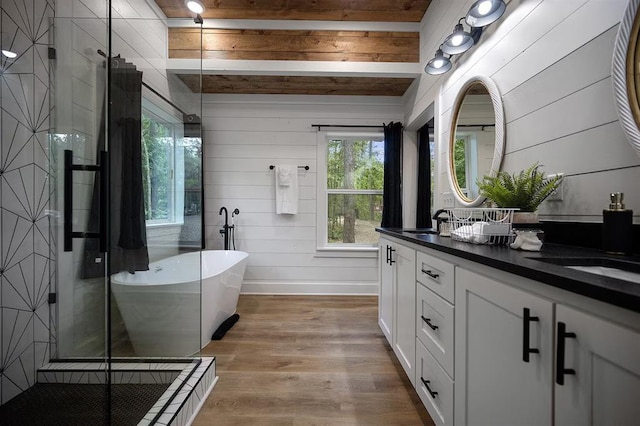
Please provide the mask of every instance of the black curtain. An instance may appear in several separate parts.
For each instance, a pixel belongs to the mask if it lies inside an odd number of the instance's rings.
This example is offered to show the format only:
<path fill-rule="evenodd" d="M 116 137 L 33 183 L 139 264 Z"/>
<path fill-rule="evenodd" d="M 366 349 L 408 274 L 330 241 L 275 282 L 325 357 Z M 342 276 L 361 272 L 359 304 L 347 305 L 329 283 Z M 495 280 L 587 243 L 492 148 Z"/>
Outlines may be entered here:
<path fill-rule="evenodd" d="M 99 218 L 99 179 L 109 178 L 108 254 L 109 267 L 107 273 L 112 274 L 122 271 L 128 271 L 132 273 L 149 269 L 142 178 L 142 145 L 141 141 L 142 129 L 142 72 L 138 71 L 135 66 L 121 58 L 112 58 L 110 62 L 111 70 L 110 101 L 108 141 L 104 133 L 106 114 L 102 114 L 103 119 L 98 141 L 98 152 L 107 150 L 109 158 L 109 177 L 97 174 L 95 184 L 89 225 L 90 229 L 96 229 Z M 104 255 L 97 252 L 97 240 L 87 240 L 85 247 L 85 277 L 101 276 L 104 272 Z"/>
<path fill-rule="evenodd" d="M 383 194 L 383 210 L 381 227 L 390 228 L 402 228 L 402 150 L 403 128 L 401 123 L 390 123 L 384 126 L 384 171 Z"/>
<path fill-rule="evenodd" d="M 430 141 L 432 140 L 434 131 L 434 119 L 432 119 L 418 131 L 418 171 L 417 192 L 416 223 L 416 228 L 432 228 L 431 205 L 431 164 Z"/>

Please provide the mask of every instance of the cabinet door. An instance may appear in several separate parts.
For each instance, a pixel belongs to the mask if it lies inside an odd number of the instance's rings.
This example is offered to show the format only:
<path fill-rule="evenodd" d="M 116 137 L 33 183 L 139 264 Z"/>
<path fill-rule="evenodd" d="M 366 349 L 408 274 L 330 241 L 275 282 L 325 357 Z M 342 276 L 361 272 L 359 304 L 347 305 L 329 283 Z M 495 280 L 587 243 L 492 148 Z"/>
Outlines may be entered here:
<path fill-rule="evenodd" d="M 415 361 L 415 343 L 416 335 L 415 328 L 416 322 L 415 318 L 416 294 L 415 259 L 415 250 L 397 244 L 393 253 L 395 273 L 394 281 L 395 289 L 394 323 L 393 340 L 393 348 L 396 355 L 412 383 L 415 381 L 414 373 Z"/>
<path fill-rule="evenodd" d="M 555 424 L 576 426 L 585 425 L 625 425 L 640 424 L 640 333 L 585 313 L 558 304 L 556 314 L 559 332 L 564 327 L 569 336 L 557 335 L 556 368 L 573 370 L 561 376 L 557 373 L 555 388 Z"/>
<path fill-rule="evenodd" d="M 459 426 L 466 425 L 552 425 L 553 355 L 553 304 L 549 301 L 480 275 L 456 267 L 455 312 L 455 372 L 456 376 L 455 397 L 455 424 Z M 525 362 L 525 349 L 537 350 L 539 353 L 527 353 L 529 360 Z M 525 321 L 525 308 L 529 310 L 530 321 Z"/>
<path fill-rule="evenodd" d="M 380 281 L 378 306 L 378 319 L 379 325 L 388 341 L 390 345 L 392 344 L 393 316 L 393 268 L 389 261 L 389 249 L 392 245 L 388 240 L 380 238 L 379 247 L 379 279 Z"/>

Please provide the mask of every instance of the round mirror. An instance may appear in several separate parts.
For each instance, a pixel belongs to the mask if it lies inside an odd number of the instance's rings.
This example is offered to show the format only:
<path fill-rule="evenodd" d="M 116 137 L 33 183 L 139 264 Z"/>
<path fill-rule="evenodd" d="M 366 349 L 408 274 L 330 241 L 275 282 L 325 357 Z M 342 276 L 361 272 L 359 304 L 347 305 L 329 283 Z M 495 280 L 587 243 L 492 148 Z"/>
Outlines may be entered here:
<path fill-rule="evenodd" d="M 612 77 L 619 118 L 626 135 L 635 151 L 640 155 L 640 39 L 640 16 L 638 12 L 640 0 L 630 0 L 623 19 L 620 24 L 616 40 L 613 58 Z"/>
<path fill-rule="evenodd" d="M 504 149 L 504 120 L 501 99 L 497 88 L 493 81 L 485 77 L 474 77 L 464 84 L 457 97 L 454 108 L 449 146 L 449 176 L 451 187 L 459 203 L 466 207 L 479 206 L 485 199 L 479 195 L 477 182 L 487 175 L 494 175 L 499 171 Z"/>

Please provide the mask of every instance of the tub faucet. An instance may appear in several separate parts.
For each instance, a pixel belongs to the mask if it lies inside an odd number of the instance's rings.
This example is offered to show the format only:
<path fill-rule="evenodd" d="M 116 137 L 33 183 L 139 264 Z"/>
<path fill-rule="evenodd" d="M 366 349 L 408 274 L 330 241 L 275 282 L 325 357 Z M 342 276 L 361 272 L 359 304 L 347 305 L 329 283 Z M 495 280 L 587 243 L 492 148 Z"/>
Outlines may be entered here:
<path fill-rule="evenodd" d="M 233 225 L 229 225 L 228 222 L 228 212 L 227 208 L 223 206 L 223 207 L 220 208 L 219 215 L 222 215 L 223 211 L 224 212 L 225 218 L 225 222 L 222 229 L 220 230 L 220 234 L 224 236 L 224 250 L 229 250 L 229 231 L 235 226 Z"/>

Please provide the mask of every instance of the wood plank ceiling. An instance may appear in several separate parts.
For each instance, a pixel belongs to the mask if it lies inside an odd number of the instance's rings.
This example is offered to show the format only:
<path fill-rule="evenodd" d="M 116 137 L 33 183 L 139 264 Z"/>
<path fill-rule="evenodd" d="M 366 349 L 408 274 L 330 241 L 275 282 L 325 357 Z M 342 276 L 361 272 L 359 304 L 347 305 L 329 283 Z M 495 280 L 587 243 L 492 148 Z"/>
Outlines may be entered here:
<path fill-rule="evenodd" d="M 169 59 L 199 59 L 202 51 L 202 59 L 223 60 L 324 61 L 357 62 L 419 63 L 419 32 L 359 31 L 273 30 L 205 28 L 201 37 L 198 29 L 175 27 L 169 28 Z M 431 0 L 203 0 L 206 9 L 202 18 L 230 19 L 354 21 L 391 22 L 420 22 Z M 204 93 L 328 94 L 345 95 L 401 96 L 412 82 L 412 78 L 358 77 L 320 77 L 241 75 L 204 75 L 202 87 Z M 186 8 L 184 0 L 155 0 L 168 18 L 192 18 L 192 13 Z M 199 86 L 193 76 L 179 75 L 195 91 Z"/>
<path fill-rule="evenodd" d="M 274 20 L 311 20 L 344 21 L 399 22 L 420 22 L 431 0 L 201 0 L 205 7 L 205 11 L 201 16 L 206 19 L 251 19 Z M 168 18 L 189 18 L 193 14 L 186 8 L 184 0 L 155 0 Z"/>

